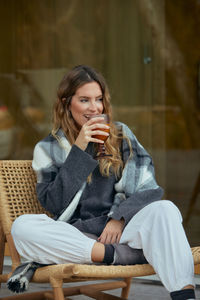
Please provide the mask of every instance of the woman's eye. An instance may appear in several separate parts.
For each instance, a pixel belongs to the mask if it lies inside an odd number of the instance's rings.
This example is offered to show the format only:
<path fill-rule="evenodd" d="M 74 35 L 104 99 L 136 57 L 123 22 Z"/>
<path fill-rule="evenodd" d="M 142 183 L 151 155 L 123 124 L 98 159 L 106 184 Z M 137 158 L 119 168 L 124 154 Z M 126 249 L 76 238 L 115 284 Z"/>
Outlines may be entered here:
<path fill-rule="evenodd" d="M 98 100 L 97 98 L 97 101 L 102 102 L 103 100 L 103 98 L 99 98 Z"/>
<path fill-rule="evenodd" d="M 89 100 L 85 99 L 81 99 L 80 101 L 83 103 L 87 102 Z"/>

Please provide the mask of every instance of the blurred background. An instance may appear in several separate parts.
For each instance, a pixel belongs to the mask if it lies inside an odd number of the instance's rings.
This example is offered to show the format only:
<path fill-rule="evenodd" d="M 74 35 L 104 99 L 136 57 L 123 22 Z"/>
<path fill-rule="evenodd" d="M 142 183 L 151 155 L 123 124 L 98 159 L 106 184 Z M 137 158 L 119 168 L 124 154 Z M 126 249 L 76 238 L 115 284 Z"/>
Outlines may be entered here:
<path fill-rule="evenodd" d="M 133 131 L 145 148 L 152 154 L 155 166 L 157 181 L 165 190 L 165 199 L 170 199 L 178 206 L 184 216 L 184 224 L 188 238 L 192 246 L 200 245 L 200 37 L 200 0 L 49 0 L 0 0 L 0 159 L 32 159 L 33 148 L 37 141 L 46 136 L 51 131 L 51 119 L 52 105 L 56 97 L 56 88 L 63 75 L 72 67 L 79 64 L 88 64 L 100 70 L 107 80 L 110 89 L 115 119 L 126 123 Z"/>

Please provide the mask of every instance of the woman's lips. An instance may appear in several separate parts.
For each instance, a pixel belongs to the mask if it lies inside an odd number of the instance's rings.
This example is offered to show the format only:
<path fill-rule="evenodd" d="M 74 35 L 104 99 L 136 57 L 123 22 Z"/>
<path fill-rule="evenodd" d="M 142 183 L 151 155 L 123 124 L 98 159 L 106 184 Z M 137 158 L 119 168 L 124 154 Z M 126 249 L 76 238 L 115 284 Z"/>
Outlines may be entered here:
<path fill-rule="evenodd" d="M 93 116 L 97 115 L 95 114 L 87 114 L 83 116 L 88 120 Z"/>
<path fill-rule="evenodd" d="M 89 119 L 94 116 L 99 115 L 101 114 L 97 113 L 95 114 L 85 114 L 84 117 L 88 119 Z"/>

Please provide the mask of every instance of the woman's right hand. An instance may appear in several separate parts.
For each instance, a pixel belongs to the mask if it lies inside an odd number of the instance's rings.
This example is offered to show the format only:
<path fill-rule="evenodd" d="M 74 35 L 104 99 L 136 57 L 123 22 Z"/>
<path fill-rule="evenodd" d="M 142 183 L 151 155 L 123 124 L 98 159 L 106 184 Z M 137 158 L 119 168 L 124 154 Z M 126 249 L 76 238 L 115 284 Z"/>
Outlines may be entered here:
<path fill-rule="evenodd" d="M 93 136 L 96 135 L 102 135 L 109 136 L 109 133 L 106 132 L 101 130 L 102 129 L 109 129 L 109 126 L 105 124 L 104 124 L 100 122 L 104 119 L 101 117 L 95 117 L 97 118 L 92 118 L 85 123 L 82 127 L 76 140 L 74 144 L 84 151 L 87 147 L 89 142 L 100 143 L 105 143 L 99 139 L 94 138 Z"/>

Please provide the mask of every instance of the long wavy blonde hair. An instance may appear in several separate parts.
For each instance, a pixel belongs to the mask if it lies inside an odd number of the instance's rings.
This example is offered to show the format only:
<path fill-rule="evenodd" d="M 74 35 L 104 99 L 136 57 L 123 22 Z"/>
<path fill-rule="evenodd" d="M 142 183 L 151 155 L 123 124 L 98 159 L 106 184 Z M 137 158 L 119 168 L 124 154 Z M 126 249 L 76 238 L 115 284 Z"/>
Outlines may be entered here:
<path fill-rule="evenodd" d="M 56 134 L 61 127 L 65 135 L 71 145 L 75 142 L 80 130 L 77 125 L 73 118 L 69 109 L 70 104 L 73 96 L 80 87 L 87 83 L 94 82 L 94 81 L 98 83 L 101 89 L 103 97 L 103 113 L 108 114 L 110 121 L 110 134 L 105 144 L 107 152 L 113 156 L 105 159 L 100 159 L 99 163 L 100 171 L 103 176 L 109 176 L 113 171 L 117 178 L 119 177 L 123 168 L 123 162 L 120 149 L 123 137 L 122 133 L 117 128 L 113 122 L 112 117 L 112 110 L 110 102 L 110 94 L 105 80 L 102 75 L 92 68 L 88 66 L 84 65 L 79 65 L 74 68 L 68 73 L 64 76 L 60 83 L 58 87 L 57 94 L 57 99 L 54 106 L 53 113 L 53 124 L 52 135 L 59 140 Z M 95 148 L 97 146 L 94 144 Z"/>

